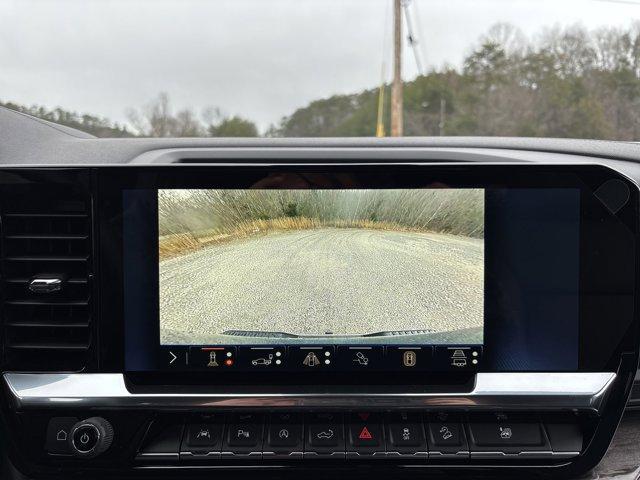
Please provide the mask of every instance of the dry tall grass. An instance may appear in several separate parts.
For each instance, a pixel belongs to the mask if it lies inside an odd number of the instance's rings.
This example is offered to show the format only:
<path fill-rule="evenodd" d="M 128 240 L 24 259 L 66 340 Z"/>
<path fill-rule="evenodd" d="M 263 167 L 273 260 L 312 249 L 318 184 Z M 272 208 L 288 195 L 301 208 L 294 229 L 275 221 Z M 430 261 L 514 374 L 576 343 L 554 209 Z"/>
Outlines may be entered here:
<path fill-rule="evenodd" d="M 275 231 L 300 230 L 329 227 L 445 233 L 481 238 L 484 234 L 484 191 L 479 189 L 426 189 L 398 190 L 159 190 L 159 247 L 161 260 L 199 249 L 204 246 Z"/>

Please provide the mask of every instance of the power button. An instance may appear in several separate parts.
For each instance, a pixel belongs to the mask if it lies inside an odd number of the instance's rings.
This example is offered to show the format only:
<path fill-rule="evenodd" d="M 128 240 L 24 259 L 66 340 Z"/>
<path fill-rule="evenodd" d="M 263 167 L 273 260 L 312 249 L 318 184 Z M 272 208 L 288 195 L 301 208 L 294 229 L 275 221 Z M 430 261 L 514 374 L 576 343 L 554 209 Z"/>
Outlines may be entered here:
<path fill-rule="evenodd" d="M 106 420 L 100 417 L 93 417 L 88 419 L 78 422 L 72 427 L 69 439 L 71 450 L 77 456 L 85 458 L 93 458 L 105 452 L 111 445 L 113 438 L 113 429 L 110 423 Z"/>
<path fill-rule="evenodd" d="M 75 428 L 72 437 L 72 446 L 79 454 L 87 454 L 93 451 L 96 447 L 100 439 L 100 434 L 97 427 L 91 424 L 82 424 Z"/>

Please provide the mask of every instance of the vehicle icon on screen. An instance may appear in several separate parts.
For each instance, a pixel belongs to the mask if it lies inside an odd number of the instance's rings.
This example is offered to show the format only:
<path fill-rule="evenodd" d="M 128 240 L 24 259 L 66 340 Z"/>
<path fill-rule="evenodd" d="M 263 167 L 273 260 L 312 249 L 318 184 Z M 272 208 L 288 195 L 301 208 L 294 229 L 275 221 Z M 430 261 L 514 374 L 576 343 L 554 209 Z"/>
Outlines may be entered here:
<path fill-rule="evenodd" d="M 368 366 L 369 362 L 369 358 L 365 356 L 363 352 L 358 351 L 353 359 L 353 362 L 363 366 Z"/>
<path fill-rule="evenodd" d="M 460 349 L 455 349 L 451 357 L 451 365 L 457 367 L 465 367 L 467 364 L 467 359 L 464 350 Z"/>
<path fill-rule="evenodd" d="M 273 358 L 273 354 L 269 354 L 266 358 L 263 357 L 252 360 L 251 363 L 254 366 L 261 366 L 259 365 L 267 366 L 271 365 Z"/>
<path fill-rule="evenodd" d="M 414 367 L 417 363 L 417 356 L 415 352 L 416 351 L 409 350 L 404 352 L 402 357 L 403 365 L 406 367 Z"/>

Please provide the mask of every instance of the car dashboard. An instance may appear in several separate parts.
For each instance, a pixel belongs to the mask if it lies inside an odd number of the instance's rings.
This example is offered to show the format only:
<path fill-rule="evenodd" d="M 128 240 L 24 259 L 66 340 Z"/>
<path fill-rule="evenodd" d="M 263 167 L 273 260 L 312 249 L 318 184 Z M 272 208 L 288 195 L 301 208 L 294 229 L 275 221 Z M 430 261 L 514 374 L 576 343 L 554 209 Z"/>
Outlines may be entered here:
<path fill-rule="evenodd" d="M 3 467 L 6 478 L 197 478 L 219 474 L 242 478 L 295 476 L 513 478 L 637 478 L 640 469 L 636 441 L 639 430 L 640 387 L 635 385 L 640 347 L 638 271 L 640 149 L 638 145 L 583 141 L 508 139 L 325 140 L 192 140 L 178 139 L 98 140 L 11 112 L 0 111 L 0 238 Z M 210 228 L 201 202 L 235 211 Z M 444 312 L 442 320 L 462 327 L 422 325 Z"/>

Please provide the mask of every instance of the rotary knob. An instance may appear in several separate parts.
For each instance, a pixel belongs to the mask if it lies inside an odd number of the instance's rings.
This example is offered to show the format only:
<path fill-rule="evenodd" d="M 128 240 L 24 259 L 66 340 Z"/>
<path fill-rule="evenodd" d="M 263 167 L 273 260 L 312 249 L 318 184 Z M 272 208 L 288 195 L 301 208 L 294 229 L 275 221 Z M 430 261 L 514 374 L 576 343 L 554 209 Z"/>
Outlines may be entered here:
<path fill-rule="evenodd" d="M 87 458 L 93 458 L 105 452 L 111 445 L 113 438 L 113 428 L 108 421 L 100 417 L 93 417 L 77 422 L 72 428 L 69 437 L 69 441 L 72 452 L 78 457 Z"/>

